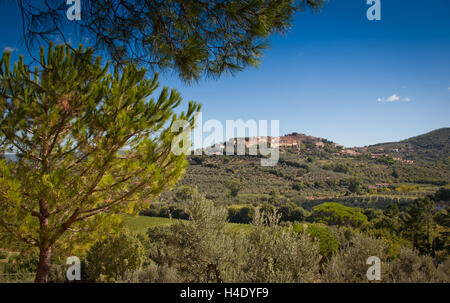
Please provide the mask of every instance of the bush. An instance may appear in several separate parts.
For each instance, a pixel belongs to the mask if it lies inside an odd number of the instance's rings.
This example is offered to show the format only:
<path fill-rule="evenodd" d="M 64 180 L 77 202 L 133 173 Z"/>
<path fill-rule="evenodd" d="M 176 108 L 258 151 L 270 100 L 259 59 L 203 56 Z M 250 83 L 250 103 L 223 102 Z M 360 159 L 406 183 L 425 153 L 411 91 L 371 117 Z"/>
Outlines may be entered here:
<path fill-rule="evenodd" d="M 303 183 L 298 181 L 292 184 L 292 189 L 296 190 L 297 191 L 301 191 L 304 187 Z"/>
<path fill-rule="evenodd" d="M 280 220 L 283 221 L 298 222 L 306 220 L 309 214 L 306 210 L 292 203 L 287 204 L 289 205 L 281 206 L 279 209 L 280 217 L 281 215 Z"/>
<path fill-rule="evenodd" d="M 331 257 L 330 261 L 325 264 L 321 281 L 326 282 L 340 283 L 344 282 L 351 283 L 369 282 L 366 275 L 367 271 L 369 267 L 366 263 L 367 259 L 372 256 L 376 256 L 382 261 L 381 266 L 381 280 L 385 279 L 386 261 L 385 252 L 387 247 L 383 241 L 381 240 L 366 236 L 358 232 L 350 234 L 344 231 L 344 237 L 346 240 L 342 242 L 337 253 Z"/>
<path fill-rule="evenodd" d="M 349 172 L 349 168 L 346 165 L 342 164 L 338 164 L 334 167 L 333 171 L 336 172 L 343 173 L 347 173 Z"/>
<path fill-rule="evenodd" d="M 231 270 L 238 267 L 231 265 L 240 258 L 234 257 L 233 237 L 226 231 L 227 217 L 227 209 L 220 207 L 215 207 L 213 203 L 202 196 L 196 193 L 192 201 L 187 207 L 187 211 L 190 215 L 191 221 L 186 222 L 180 221 L 165 228 L 151 229 L 148 234 L 151 244 L 150 257 L 159 266 L 167 266 L 176 270 L 179 282 L 190 282 L 194 283 L 231 281 Z"/>
<path fill-rule="evenodd" d="M 447 261 L 436 268 L 431 257 L 424 255 L 419 255 L 418 252 L 410 248 L 401 247 L 397 258 L 389 264 L 389 270 L 387 278 L 389 282 L 414 283 L 450 282 L 450 274 L 449 267 L 450 263 Z"/>
<path fill-rule="evenodd" d="M 417 189 L 421 188 L 417 185 L 409 185 L 403 184 L 405 185 L 402 185 L 394 189 L 398 192 L 410 192 L 415 190 L 419 190 Z"/>
<path fill-rule="evenodd" d="M 8 259 L 9 254 L 8 253 L 7 251 L 1 250 L 0 251 L 0 259 Z"/>
<path fill-rule="evenodd" d="M 367 217 L 363 214 L 353 208 L 344 206 L 338 203 L 332 202 L 327 202 L 313 207 L 312 218 L 315 222 L 322 223 L 329 225 L 338 225 L 340 226 L 345 225 L 355 227 L 359 227 L 367 223 Z"/>
<path fill-rule="evenodd" d="M 120 280 L 128 270 L 136 270 L 140 268 L 146 259 L 146 252 L 142 243 L 136 234 L 126 231 L 114 236 L 110 236 L 103 240 L 95 243 L 89 250 L 86 258 L 87 268 L 87 273 L 90 280 L 100 282 L 112 282 Z"/>
<path fill-rule="evenodd" d="M 348 182 L 348 190 L 353 193 L 359 193 L 362 189 L 362 185 L 360 180 L 356 178 L 350 178 Z"/>
<path fill-rule="evenodd" d="M 234 179 L 236 180 L 231 180 L 225 183 L 225 187 L 227 188 L 229 192 L 228 191 L 229 196 L 233 197 L 237 197 L 239 192 L 243 187 L 244 185 L 243 180 Z"/>
<path fill-rule="evenodd" d="M 247 224 L 251 222 L 255 209 L 251 206 L 244 206 L 238 209 L 231 206 L 228 210 L 228 220 L 233 223 L 238 223 Z"/>
<path fill-rule="evenodd" d="M 293 232 L 292 227 L 286 229 L 278 225 L 280 217 L 276 214 L 262 214 L 258 211 L 256 211 L 252 223 L 252 228 L 247 241 L 245 265 L 242 269 L 241 275 L 238 282 L 256 283 L 254 282 L 262 283 L 266 282 L 279 283 L 314 282 L 318 277 L 320 257 L 318 245 L 312 241 L 308 234 L 304 233 L 299 235 Z"/>
<path fill-rule="evenodd" d="M 279 217 L 272 213 L 262 215 L 259 211 L 255 212 L 250 232 L 227 231 L 227 212 L 225 208 L 217 207 L 211 202 L 200 196 L 194 199 L 192 204 L 187 207 L 192 220 L 188 222 L 179 222 L 163 228 L 154 228 L 149 231 L 148 236 L 150 244 L 150 258 L 159 266 L 170 267 L 176 271 L 178 282 L 313 282 L 318 274 L 320 261 L 319 246 L 310 239 L 309 235 L 305 234 L 299 236 L 292 231 L 278 225 Z"/>
<path fill-rule="evenodd" d="M 450 201 L 450 188 L 441 188 L 435 193 L 434 197 L 435 201 Z"/>
<path fill-rule="evenodd" d="M 339 244 L 336 238 L 332 232 L 328 228 L 323 226 L 319 226 L 315 224 L 299 224 L 297 223 L 293 225 L 294 231 L 301 233 L 305 231 L 309 234 L 314 241 L 318 241 L 321 255 L 325 259 L 329 259 L 333 254 L 337 252 Z"/>
<path fill-rule="evenodd" d="M 19 254 L 11 254 L 8 259 L 7 263 L 3 264 L 3 268 L 2 273 L 10 276 L 9 281 L 19 281 L 30 282 L 34 281 L 34 275 L 35 275 L 39 260 L 39 252 L 36 248 L 28 251 L 24 251 Z"/>
<path fill-rule="evenodd" d="M 190 186 L 180 186 L 175 195 L 176 200 L 180 202 L 182 202 L 187 201 L 192 199 L 194 189 Z"/>

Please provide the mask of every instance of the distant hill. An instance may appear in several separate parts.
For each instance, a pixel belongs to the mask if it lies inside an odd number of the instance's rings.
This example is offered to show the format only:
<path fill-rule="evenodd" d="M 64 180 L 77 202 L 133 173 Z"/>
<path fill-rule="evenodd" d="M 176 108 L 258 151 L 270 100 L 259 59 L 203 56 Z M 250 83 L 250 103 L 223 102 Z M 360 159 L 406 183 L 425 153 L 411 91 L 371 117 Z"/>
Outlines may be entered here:
<path fill-rule="evenodd" d="M 424 195 L 431 194 L 450 183 L 450 171 L 449 142 L 450 128 L 445 128 L 398 142 L 384 143 L 366 147 L 344 148 L 328 140 L 299 133 L 292 133 L 276 138 L 280 148 L 280 158 L 277 165 L 272 167 L 261 167 L 259 156 L 244 155 L 240 156 L 231 156 L 223 155 L 223 145 L 216 146 L 215 153 L 210 155 L 188 155 L 189 165 L 185 173 L 173 190 L 165 192 L 159 199 L 164 203 L 172 203 L 177 201 L 176 193 L 184 187 L 195 188 L 217 203 L 228 204 L 254 204 L 267 203 L 275 205 L 282 205 L 292 202 L 298 205 L 309 206 L 319 202 L 334 201 L 365 207 L 369 205 L 385 206 L 392 202 L 404 204 Z M 228 185 L 239 182 L 241 188 L 237 197 L 230 196 Z M 351 186 L 355 182 L 360 184 L 360 190 L 356 190 Z M 246 144 L 251 144 L 251 140 L 245 140 Z"/>
<path fill-rule="evenodd" d="M 416 136 L 399 142 L 381 143 L 367 147 L 369 152 L 382 152 L 390 154 L 400 154 L 404 157 L 416 160 L 434 160 L 449 157 L 450 153 L 450 128 L 441 128 L 422 135 Z"/>
<path fill-rule="evenodd" d="M 279 146 L 282 151 L 287 148 L 301 149 L 320 148 L 328 152 L 341 150 L 342 153 L 353 156 L 370 153 L 375 157 L 390 156 L 397 160 L 403 161 L 433 161 L 447 159 L 450 155 L 450 128 L 441 128 L 422 135 L 417 136 L 397 142 L 380 143 L 365 147 L 345 148 L 343 146 L 323 138 L 311 136 L 296 132 L 278 137 L 268 137 L 268 141 Z M 203 150 L 209 150 L 210 154 L 223 155 L 225 150 L 225 144 L 216 144 Z M 261 139 L 256 137 L 251 138 L 245 138 L 245 145 L 249 147 L 256 144 Z M 230 140 L 231 144 L 237 144 L 237 138 Z"/>

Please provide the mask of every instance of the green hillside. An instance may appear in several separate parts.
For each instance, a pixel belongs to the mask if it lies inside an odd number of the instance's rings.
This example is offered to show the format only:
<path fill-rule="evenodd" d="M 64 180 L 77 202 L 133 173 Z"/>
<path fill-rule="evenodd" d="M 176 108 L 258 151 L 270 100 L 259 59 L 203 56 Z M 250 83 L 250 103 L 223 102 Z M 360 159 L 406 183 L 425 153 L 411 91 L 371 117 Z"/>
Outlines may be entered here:
<path fill-rule="evenodd" d="M 380 148 L 383 152 L 400 154 L 406 158 L 421 161 L 427 160 L 431 161 L 436 160 L 443 159 L 448 161 L 450 150 L 450 128 L 441 128 L 422 135 L 417 136 L 398 142 L 376 144 L 368 148 L 371 151 L 380 151 Z"/>
<path fill-rule="evenodd" d="M 308 145 L 299 147 L 285 147 L 280 149 L 280 157 L 278 165 L 271 167 L 262 167 L 258 156 L 188 156 L 190 164 L 185 174 L 174 189 L 161 195 L 160 201 L 152 206 L 158 208 L 165 205 L 179 205 L 181 201 L 179 192 L 188 188 L 196 188 L 208 198 L 219 204 L 232 205 L 258 205 L 266 203 L 281 207 L 290 203 L 309 209 L 320 202 L 334 200 L 351 206 L 383 208 L 393 202 L 404 206 L 418 197 L 433 193 L 450 182 L 449 140 L 450 128 L 444 128 L 396 143 L 386 143 L 359 149 L 357 155 L 350 155 L 336 148 Z M 231 195 L 230 184 L 238 184 L 239 189 L 237 195 Z"/>

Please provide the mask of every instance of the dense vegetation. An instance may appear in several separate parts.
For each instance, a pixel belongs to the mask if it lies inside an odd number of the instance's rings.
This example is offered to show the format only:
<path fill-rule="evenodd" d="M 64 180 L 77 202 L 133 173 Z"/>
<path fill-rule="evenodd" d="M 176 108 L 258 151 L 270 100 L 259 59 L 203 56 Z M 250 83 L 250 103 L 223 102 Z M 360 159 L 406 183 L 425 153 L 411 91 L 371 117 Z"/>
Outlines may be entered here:
<path fill-rule="evenodd" d="M 84 1 L 83 11 L 90 12 L 70 30 L 89 34 L 94 48 L 49 45 L 46 54 L 43 47 L 34 63 L 26 65 L 23 56 L 11 67 L 11 52 L 5 52 L 0 63 L 0 247 L 0 281 L 16 281 L 65 282 L 66 258 L 75 253 L 82 258 L 82 282 L 366 282 L 367 258 L 375 255 L 382 260 L 382 282 L 450 282 L 449 244 L 450 226 L 449 214 L 450 128 L 445 128 L 402 141 L 346 150 L 325 139 L 282 148 L 278 166 L 262 168 L 259 156 L 188 156 L 187 171 L 175 187 L 187 164 L 184 155 L 175 155 L 169 150 L 177 132 L 168 131 L 176 119 L 188 120 L 192 127 L 199 105 L 190 102 L 187 111 L 176 114 L 181 98 L 176 91 L 163 88 L 156 99 L 149 98 L 157 89 L 157 75 L 147 79 L 147 69 L 137 67 L 136 62 L 151 69 L 172 70 L 185 82 L 237 72 L 250 65 L 257 65 L 271 35 L 288 31 L 296 10 L 322 7 L 322 0 L 236 1 L 145 1 L 135 4 L 125 1 Z M 33 39 L 63 38 L 68 25 L 64 7 L 47 1 L 35 6 L 28 0 L 19 0 L 25 42 L 30 53 Z M 112 69 L 93 54 L 105 53 L 115 63 Z M 125 216 L 142 210 L 140 219 Z"/>
<path fill-rule="evenodd" d="M 160 201 L 167 205 L 174 203 L 178 205 L 181 200 L 177 193 L 185 187 L 196 188 L 208 198 L 219 204 L 254 204 L 269 203 L 280 206 L 291 202 L 310 210 L 315 205 L 331 200 L 350 206 L 384 208 L 393 202 L 403 207 L 417 198 L 433 193 L 450 182 L 450 159 L 449 154 L 450 138 L 450 129 L 446 128 L 429 134 L 418 137 L 425 142 L 436 140 L 440 144 L 432 145 L 430 150 L 425 143 L 414 150 L 414 160 L 410 163 L 398 160 L 408 160 L 411 155 L 386 151 L 387 156 L 373 157 L 372 151 L 382 147 L 370 146 L 367 151 L 354 156 L 348 155 L 329 145 L 320 148 L 310 144 L 299 148 L 288 147 L 282 148 L 278 165 L 271 167 L 260 167 L 258 156 L 188 156 L 189 164 L 186 173 L 174 189 L 161 195 Z M 419 157 L 424 152 L 431 153 L 437 157 Z M 395 153 L 391 157 L 388 153 Z"/>
<path fill-rule="evenodd" d="M 424 160 L 410 164 L 397 161 L 373 159 L 367 155 L 351 156 L 342 155 L 338 150 L 324 150 L 311 146 L 306 150 L 284 149 L 278 166 L 268 168 L 260 167 L 257 156 L 188 156 L 190 164 L 185 175 L 174 189 L 166 192 L 141 213 L 144 217 L 125 220 L 128 228 L 141 234 L 125 232 L 97 242 L 86 254 L 83 263 L 83 281 L 184 282 L 228 281 L 309 282 L 319 281 L 352 282 L 365 282 L 365 256 L 378 255 L 383 261 L 383 281 L 402 282 L 449 281 L 449 239 L 450 223 L 448 210 L 450 190 L 446 185 L 448 181 L 448 166 L 443 165 L 440 169 L 433 169 L 435 162 Z M 32 250 L 20 255 L 3 250 L 3 271 L 27 280 L 26 274 L 35 270 L 37 252 Z M 64 265 L 58 265 L 63 259 L 63 252 L 57 252 L 50 277 L 55 281 L 64 280 Z M 106 253 L 114 266 L 108 267 L 99 260 Z M 419 178 L 434 180 L 430 183 L 412 183 L 408 181 Z M 292 251 L 286 247 L 289 242 L 299 244 Z M 297 267 L 300 258 L 304 259 L 302 269 Z M 287 254 L 279 255 L 281 250 Z"/>
<path fill-rule="evenodd" d="M 83 281 L 110 282 L 114 281 L 133 282 L 367 282 L 367 257 L 376 256 L 381 259 L 381 282 L 450 282 L 450 260 L 439 253 L 427 253 L 422 249 L 414 248 L 406 238 L 398 239 L 394 235 L 401 235 L 403 230 L 411 230 L 407 224 L 396 231 L 396 225 L 389 223 L 386 228 L 379 225 L 386 220 L 395 220 L 399 217 L 394 206 L 385 212 L 366 216 L 371 219 L 363 226 L 355 228 L 349 226 L 302 222 L 294 223 L 280 223 L 280 214 L 256 211 L 250 224 L 244 229 L 230 229 L 227 220 L 227 210 L 222 206 L 217 206 L 196 193 L 186 208 L 191 220 L 175 220 L 151 227 L 144 233 L 138 234 L 126 231 L 99 241 L 91 247 L 83 261 Z M 21 261 L 6 263 L 8 272 L 20 273 L 24 269 L 32 271 L 36 266 L 36 254 L 31 253 L 15 259 Z M 51 274 L 52 281 L 63 281 L 64 268 L 56 261 Z M 422 220 L 421 216 L 413 217 L 415 207 L 426 207 L 422 200 L 408 212 L 408 221 Z M 448 223 L 448 213 L 434 214 L 433 220 L 438 221 L 445 217 Z M 383 233 L 383 228 L 391 229 Z M 337 206 L 337 212 L 343 211 Z"/>

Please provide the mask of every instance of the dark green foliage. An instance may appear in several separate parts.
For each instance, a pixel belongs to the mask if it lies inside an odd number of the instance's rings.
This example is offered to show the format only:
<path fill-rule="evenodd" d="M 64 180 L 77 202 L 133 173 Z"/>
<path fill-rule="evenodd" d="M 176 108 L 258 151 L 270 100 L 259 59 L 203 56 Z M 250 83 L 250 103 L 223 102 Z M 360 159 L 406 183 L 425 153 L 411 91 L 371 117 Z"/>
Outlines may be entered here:
<path fill-rule="evenodd" d="M 360 180 L 356 178 L 352 178 L 348 180 L 348 188 L 350 192 L 355 193 L 359 193 L 362 189 L 362 185 Z"/>
<path fill-rule="evenodd" d="M 228 220 L 233 223 L 242 223 L 247 224 L 251 222 L 255 211 L 253 207 L 249 206 L 243 206 L 245 207 L 235 208 L 232 207 L 228 209 Z"/>
<path fill-rule="evenodd" d="M 440 201 L 446 201 L 446 202 L 450 201 L 450 188 L 441 188 L 436 192 L 434 196 L 434 200 L 439 202 Z"/>
<path fill-rule="evenodd" d="M 419 199 L 410 206 L 407 212 L 407 216 L 405 222 L 406 233 L 413 243 L 416 248 L 422 253 L 432 253 L 434 249 L 433 244 L 436 236 L 435 232 L 436 228 L 433 215 L 434 211 L 434 201 L 427 197 L 425 198 Z"/>
<path fill-rule="evenodd" d="M 248 254 L 245 260 L 243 270 L 244 281 L 253 283 L 258 282 L 313 282 L 318 277 L 319 263 L 321 259 L 318 245 L 312 241 L 309 235 L 305 233 L 297 234 L 293 231 L 292 227 L 284 228 L 278 225 L 279 217 L 276 213 L 271 215 L 256 212 L 252 224 L 252 229 L 247 239 L 248 242 L 246 250 Z"/>
<path fill-rule="evenodd" d="M 336 172 L 343 173 L 347 173 L 349 172 L 349 168 L 346 165 L 342 164 L 338 164 L 334 167 L 333 171 Z"/>
<path fill-rule="evenodd" d="M 184 202 L 192 199 L 193 193 L 193 188 L 188 186 L 181 186 L 177 191 L 175 195 L 175 199 L 176 198 L 178 202 Z"/>
<path fill-rule="evenodd" d="M 227 181 L 225 185 L 226 187 L 229 191 L 229 195 L 232 197 L 237 197 L 238 194 L 240 190 L 244 187 L 244 183 L 242 179 L 234 179 L 234 180 Z"/>
<path fill-rule="evenodd" d="M 90 249 L 86 257 L 87 268 L 87 275 L 91 281 L 102 282 L 114 282 L 123 278 L 127 271 L 133 271 L 138 269 L 142 266 L 146 259 L 146 252 L 144 247 L 138 236 L 129 232 L 124 232 L 114 236 L 110 236 L 103 240 L 95 243 Z"/>
<path fill-rule="evenodd" d="M 268 43 L 267 38 L 274 33 L 286 33 L 291 26 L 295 12 L 309 8 L 316 10 L 322 6 L 322 0 L 243 0 L 180 1 L 88 0 L 82 1 L 82 17 L 75 26 L 66 18 L 66 7 L 58 1 L 19 0 L 24 18 L 25 41 L 30 45 L 35 39 L 39 42 L 57 38 L 64 40 L 65 30 L 78 32 L 88 36 L 97 49 L 107 53 L 111 59 L 120 64 L 130 62 L 140 63 L 154 68 L 175 70 L 184 81 L 198 80 L 203 75 L 217 77 L 223 74 L 239 71 L 250 65 L 257 65 Z"/>
<path fill-rule="evenodd" d="M 289 221 L 293 222 L 297 221 L 298 222 L 305 221 L 309 214 L 306 210 L 292 203 L 287 204 L 289 205 L 285 205 L 278 208 L 278 213 L 279 213 L 281 217 L 280 218 L 281 221 Z"/>
<path fill-rule="evenodd" d="M 397 171 L 395 169 L 392 174 L 393 177 L 397 179 L 398 177 L 399 179 L 399 175 Z"/>
<path fill-rule="evenodd" d="M 392 165 L 396 162 L 395 161 L 392 157 L 381 157 L 376 159 L 376 162 L 388 165 Z"/>

